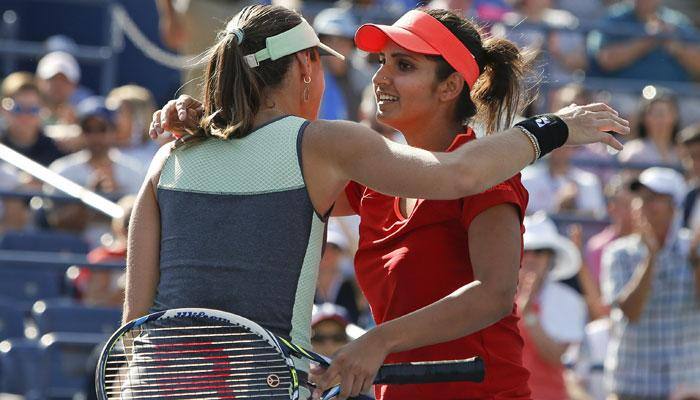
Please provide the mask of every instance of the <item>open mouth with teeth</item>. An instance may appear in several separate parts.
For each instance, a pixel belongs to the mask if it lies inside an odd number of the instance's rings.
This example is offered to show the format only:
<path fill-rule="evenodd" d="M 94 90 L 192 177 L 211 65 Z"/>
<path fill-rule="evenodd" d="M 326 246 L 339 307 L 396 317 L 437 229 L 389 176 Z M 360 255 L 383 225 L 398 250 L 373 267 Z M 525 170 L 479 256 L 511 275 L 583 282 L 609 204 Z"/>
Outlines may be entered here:
<path fill-rule="evenodd" d="M 381 103 L 393 102 L 398 100 L 399 99 L 398 97 L 382 93 L 378 93 L 377 96 L 377 101 Z"/>

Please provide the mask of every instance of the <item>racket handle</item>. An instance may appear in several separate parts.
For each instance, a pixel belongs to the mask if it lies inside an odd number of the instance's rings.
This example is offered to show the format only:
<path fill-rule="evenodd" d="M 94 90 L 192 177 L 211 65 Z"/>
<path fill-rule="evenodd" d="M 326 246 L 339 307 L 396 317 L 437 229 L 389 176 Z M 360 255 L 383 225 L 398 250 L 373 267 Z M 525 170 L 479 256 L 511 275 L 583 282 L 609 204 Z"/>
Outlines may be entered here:
<path fill-rule="evenodd" d="M 483 360 L 477 357 L 474 357 L 469 359 L 459 360 L 389 364 L 380 367 L 374 382 L 376 384 L 411 384 L 466 381 L 473 382 L 480 382 L 484 380 L 485 370 Z"/>

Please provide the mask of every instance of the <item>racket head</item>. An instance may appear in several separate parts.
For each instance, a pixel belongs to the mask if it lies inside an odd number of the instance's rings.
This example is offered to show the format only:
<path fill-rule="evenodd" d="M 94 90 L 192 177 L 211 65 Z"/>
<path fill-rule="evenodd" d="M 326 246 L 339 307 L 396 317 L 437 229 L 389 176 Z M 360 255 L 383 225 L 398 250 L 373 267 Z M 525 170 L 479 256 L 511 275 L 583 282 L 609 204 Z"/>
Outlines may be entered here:
<path fill-rule="evenodd" d="M 285 399 L 298 400 L 300 392 L 298 375 L 292 360 L 279 344 L 277 337 L 256 323 L 238 315 L 220 311 L 200 308 L 182 308 L 153 313 L 126 323 L 112 335 L 103 348 L 98 363 L 96 374 L 97 397 L 102 400 L 121 399 L 241 399 L 246 398 Z"/>

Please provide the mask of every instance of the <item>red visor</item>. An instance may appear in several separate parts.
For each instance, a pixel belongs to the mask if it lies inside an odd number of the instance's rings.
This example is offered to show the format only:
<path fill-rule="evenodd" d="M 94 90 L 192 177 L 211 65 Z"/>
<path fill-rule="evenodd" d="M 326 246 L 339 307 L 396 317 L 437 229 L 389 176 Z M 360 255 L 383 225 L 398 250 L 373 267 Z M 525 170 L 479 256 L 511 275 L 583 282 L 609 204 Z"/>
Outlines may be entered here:
<path fill-rule="evenodd" d="M 450 32 L 448 28 L 427 13 L 417 10 L 410 10 L 392 25 L 364 24 L 357 31 L 355 35 L 355 43 L 359 49 L 369 52 L 380 52 L 384 47 L 389 39 L 406 49 L 413 52 L 431 55 L 440 55 L 458 72 L 462 75 L 471 89 L 479 76 L 479 67 L 474 57 L 464 44 Z"/>

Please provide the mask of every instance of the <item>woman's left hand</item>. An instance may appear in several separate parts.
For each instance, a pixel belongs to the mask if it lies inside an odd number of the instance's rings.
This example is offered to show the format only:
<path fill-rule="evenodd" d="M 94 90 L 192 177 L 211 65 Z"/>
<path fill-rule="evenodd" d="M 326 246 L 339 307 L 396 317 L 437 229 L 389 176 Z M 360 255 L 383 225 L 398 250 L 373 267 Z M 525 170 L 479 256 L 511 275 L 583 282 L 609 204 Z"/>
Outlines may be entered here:
<path fill-rule="evenodd" d="M 311 372 L 315 377 L 317 388 L 313 394 L 313 399 L 320 399 L 323 392 L 333 386 L 334 382 L 340 381 L 341 391 L 337 398 L 342 400 L 352 396 L 356 396 L 367 391 L 371 388 L 376 374 L 389 352 L 387 343 L 382 337 L 378 329 L 373 329 L 356 340 L 342 347 L 334 356 L 330 367 L 324 370 L 319 367 L 314 367 Z"/>

